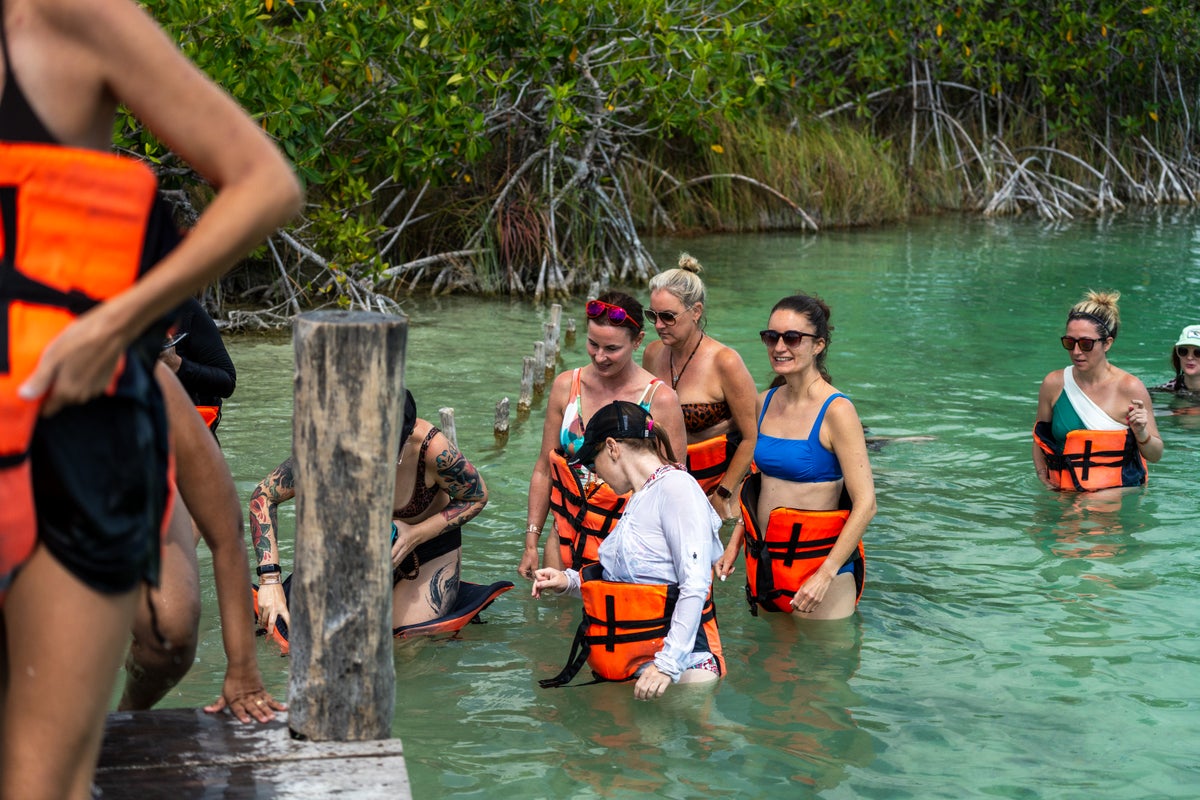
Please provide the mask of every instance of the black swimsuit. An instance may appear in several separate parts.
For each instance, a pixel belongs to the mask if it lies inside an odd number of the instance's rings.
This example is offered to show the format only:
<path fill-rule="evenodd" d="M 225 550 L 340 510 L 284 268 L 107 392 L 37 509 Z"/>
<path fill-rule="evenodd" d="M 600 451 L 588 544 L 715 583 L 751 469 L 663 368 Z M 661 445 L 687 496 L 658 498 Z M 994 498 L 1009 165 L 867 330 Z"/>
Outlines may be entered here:
<path fill-rule="evenodd" d="M 158 582 L 160 531 L 171 490 L 167 478 L 169 454 L 165 408 L 152 372 L 166 323 L 154 325 L 126 352 L 126 363 L 113 392 L 39 420 L 34 428 L 29 457 L 37 520 L 38 541 L 73 574 L 95 590 L 107 593 L 127 592 L 142 581 Z M 5 71 L 0 99 L 0 141 L 11 144 L 60 145 L 30 105 L 13 71 L 4 22 L 4 4 L 0 1 L 0 43 Z M 3 258 L 0 266 L 0 334 L 21 336 L 20 330 L 10 330 L 9 303 L 19 298 L 4 288 L 6 275 L 19 275 L 13 258 L 20 229 L 16 213 L 20 186 L 0 191 L 0 214 L 5 230 Z M 178 241 L 157 205 L 147 224 L 142 270 L 152 265 Z"/>
<path fill-rule="evenodd" d="M 29 104 L 15 77 L 10 59 L 4 20 L 4 0 L 0 0 L 0 45 L 3 49 L 3 57 L 5 69 L 4 87 L 0 99 L 0 141 L 54 144 L 58 143 Z"/>

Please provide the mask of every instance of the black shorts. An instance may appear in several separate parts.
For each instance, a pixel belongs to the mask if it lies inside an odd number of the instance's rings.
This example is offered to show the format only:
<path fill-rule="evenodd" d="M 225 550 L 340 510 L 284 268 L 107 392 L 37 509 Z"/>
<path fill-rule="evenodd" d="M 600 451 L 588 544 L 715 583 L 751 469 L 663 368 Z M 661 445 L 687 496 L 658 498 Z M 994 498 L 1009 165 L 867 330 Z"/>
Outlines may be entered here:
<path fill-rule="evenodd" d="M 31 465 L 39 540 L 69 571 L 94 590 L 108 594 L 124 593 L 144 581 L 157 585 L 160 565 L 162 525 L 170 491 L 168 475 L 169 452 L 165 411 L 157 385 L 149 378 L 140 381 L 138 396 L 101 397 L 82 405 L 69 407 L 36 423 L 31 450 Z"/>

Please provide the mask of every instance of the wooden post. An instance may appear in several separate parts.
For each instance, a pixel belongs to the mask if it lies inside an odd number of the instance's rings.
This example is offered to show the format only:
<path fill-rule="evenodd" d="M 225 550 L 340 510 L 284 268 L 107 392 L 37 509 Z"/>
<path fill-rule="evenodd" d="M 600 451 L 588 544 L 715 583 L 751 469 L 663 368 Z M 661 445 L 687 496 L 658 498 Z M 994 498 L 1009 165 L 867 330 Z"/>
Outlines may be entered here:
<path fill-rule="evenodd" d="M 597 281 L 592 281 L 588 289 L 586 300 L 596 299 L 600 293 L 600 283 Z"/>
<path fill-rule="evenodd" d="M 510 412 L 509 408 L 510 402 L 508 397 L 504 397 L 496 406 L 494 425 L 494 432 L 495 436 L 500 438 L 507 437 L 509 430 L 509 418 Z"/>
<path fill-rule="evenodd" d="M 535 366 L 534 375 L 534 391 L 538 394 L 542 393 L 546 378 L 546 368 L 545 345 L 544 341 L 534 343 L 534 362 Z"/>
<path fill-rule="evenodd" d="M 561 323 L 562 309 L 561 304 L 556 303 L 551 305 L 549 319 L 549 323 L 551 328 L 547 330 L 548 339 L 551 343 L 547 348 L 552 348 L 553 356 L 550 360 L 550 365 L 552 373 L 556 370 L 560 348 Z"/>
<path fill-rule="evenodd" d="M 547 321 L 544 325 L 544 343 L 545 361 L 544 374 L 547 381 L 552 379 L 556 371 L 557 355 L 557 329 L 554 324 Z"/>
<path fill-rule="evenodd" d="M 535 363 L 535 359 L 531 356 L 525 356 L 522 360 L 523 364 L 521 388 L 518 404 L 518 412 L 528 412 L 532 406 Z"/>
<path fill-rule="evenodd" d="M 443 407 L 439 409 L 440 427 L 443 433 L 453 445 L 457 448 L 457 441 L 454 411 L 453 407 Z"/>
<path fill-rule="evenodd" d="M 290 643 L 289 726 L 294 736 L 315 741 L 363 741 L 390 737 L 395 697 L 389 528 L 401 424 L 407 317 L 368 312 L 317 311 L 297 316 L 294 334 L 296 361 L 293 426 L 296 492 L 295 570 L 292 578 Z"/>
<path fill-rule="evenodd" d="M 566 322 L 564 339 L 565 343 L 569 345 L 574 343 L 576 336 L 576 324 L 574 318 L 568 318 Z"/>

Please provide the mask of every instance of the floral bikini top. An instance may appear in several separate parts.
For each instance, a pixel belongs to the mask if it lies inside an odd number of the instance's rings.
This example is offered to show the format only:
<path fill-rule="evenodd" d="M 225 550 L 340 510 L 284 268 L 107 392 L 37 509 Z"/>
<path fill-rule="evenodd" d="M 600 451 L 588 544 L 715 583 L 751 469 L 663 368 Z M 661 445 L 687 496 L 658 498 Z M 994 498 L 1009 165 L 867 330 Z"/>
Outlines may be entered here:
<path fill-rule="evenodd" d="M 560 445 L 565 453 L 572 454 L 582 445 L 584 438 L 584 425 L 582 413 L 581 386 L 581 368 L 577 368 L 573 371 L 571 389 L 560 430 Z M 654 394 L 662 381 L 655 377 L 647 385 L 637 404 L 649 414 Z"/>

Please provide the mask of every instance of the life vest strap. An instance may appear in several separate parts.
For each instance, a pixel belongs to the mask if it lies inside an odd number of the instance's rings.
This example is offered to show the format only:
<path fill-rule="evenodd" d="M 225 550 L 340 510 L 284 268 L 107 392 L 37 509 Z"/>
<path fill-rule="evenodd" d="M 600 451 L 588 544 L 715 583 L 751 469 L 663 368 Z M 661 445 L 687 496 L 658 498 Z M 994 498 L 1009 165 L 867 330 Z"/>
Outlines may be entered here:
<path fill-rule="evenodd" d="M 30 450 L 28 448 L 19 453 L 0 454 L 0 470 L 5 469 L 13 468 L 18 466 L 25 462 L 30 456 Z"/>
<path fill-rule="evenodd" d="M 541 688 L 557 688 L 562 687 L 571 682 L 587 661 L 590 648 L 587 642 L 586 630 L 587 624 L 586 618 L 578 627 L 571 648 L 567 663 L 557 675 L 552 678 L 538 680 Z"/>

